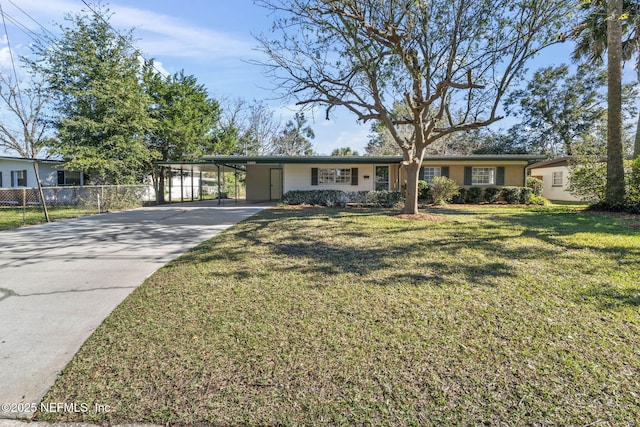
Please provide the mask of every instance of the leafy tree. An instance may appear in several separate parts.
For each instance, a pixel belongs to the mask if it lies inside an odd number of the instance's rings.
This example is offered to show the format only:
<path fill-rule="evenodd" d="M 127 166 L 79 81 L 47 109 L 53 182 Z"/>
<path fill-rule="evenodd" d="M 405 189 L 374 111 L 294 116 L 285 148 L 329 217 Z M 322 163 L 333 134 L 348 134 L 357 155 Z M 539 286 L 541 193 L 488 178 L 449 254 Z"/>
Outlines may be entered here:
<path fill-rule="evenodd" d="M 314 139 L 315 135 L 311 127 L 307 125 L 307 121 L 303 112 L 295 113 L 294 119 L 289 121 L 285 126 L 280 135 L 275 138 L 273 142 L 273 146 L 272 155 L 291 156 L 305 155 L 308 156 L 313 155 L 313 149 L 310 139 Z"/>
<path fill-rule="evenodd" d="M 358 152 L 353 150 L 349 147 L 340 147 L 342 148 L 337 148 L 332 151 L 331 156 L 359 156 Z"/>
<path fill-rule="evenodd" d="M 185 75 L 184 71 L 165 77 L 156 72 L 149 62 L 144 75 L 144 84 L 145 90 L 151 100 L 148 112 L 153 120 L 153 126 L 146 136 L 146 143 L 151 155 L 150 159 L 165 161 L 192 161 L 200 158 L 212 146 L 212 133 L 219 119 L 219 107 L 218 102 L 210 98 L 205 87 L 199 84 L 194 76 Z M 149 163 L 149 169 L 158 188 L 164 188 L 165 172 L 164 168 L 157 175 Z M 164 193 L 160 191 L 159 200 L 163 201 Z"/>
<path fill-rule="evenodd" d="M 381 121 L 403 153 L 403 166 L 407 174 L 406 213 L 416 213 L 418 209 L 418 173 L 428 145 L 450 134 L 490 125 L 500 119 L 498 107 L 511 82 L 520 75 L 527 61 L 543 48 L 558 40 L 560 26 L 567 23 L 570 6 L 559 0 L 457 0 L 409 1 L 349 0 L 262 0 L 262 4 L 274 10 L 280 18 L 273 24 L 277 34 L 272 38 L 260 38 L 261 50 L 270 58 L 266 65 L 281 88 L 296 97 L 300 105 L 324 105 L 328 116 L 337 107 L 344 107 L 363 121 Z M 398 130 L 404 127 L 411 129 L 408 136 Z"/>
<path fill-rule="evenodd" d="M 508 112 L 521 118 L 522 122 L 514 129 L 516 134 L 521 135 L 525 146 L 531 147 L 534 151 L 541 152 L 553 157 L 564 154 L 571 155 L 574 142 L 589 133 L 595 124 L 603 120 L 606 110 L 601 93 L 606 80 L 606 74 L 598 67 L 584 64 L 579 66 L 575 74 L 571 74 L 568 66 L 564 64 L 556 67 L 552 66 L 538 69 L 526 86 L 510 93 L 504 104 Z"/>
<path fill-rule="evenodd" d="M 67 160 L 67 167 L 88 173 L 93 181 L 104 183 L 130 184 L 141 180 L 152 155 L 145 143 L 145 136 L 152 125 L 147 109 L 149 101 L 141 83 L 141 66 L 138 52 L 135 48 L 131 32 L 121 35 L 116 33 L 108 23 L 108 11 L 88 12 L 84 10 L 79 14 L 66 16 L 68 27 L 60 25 L 62 36 L 57 40 L 36 43 L 34 50 L 38 59 L 32 63 L 33 68 L 44 75 L 58 114 L 55 123 L 59 137 L 52 146 L 52 152 L 60 155 Z"/>
<path fill-rule="evenodd" d="M 603 124 L 601 129 L 596 133 L 588 136 L 576 144 L 569 168 L 569 181 L 568 190 L 575 196 L 590 202 L 599 202 L 604 200 L 606 188 L 606 126 Z"/>

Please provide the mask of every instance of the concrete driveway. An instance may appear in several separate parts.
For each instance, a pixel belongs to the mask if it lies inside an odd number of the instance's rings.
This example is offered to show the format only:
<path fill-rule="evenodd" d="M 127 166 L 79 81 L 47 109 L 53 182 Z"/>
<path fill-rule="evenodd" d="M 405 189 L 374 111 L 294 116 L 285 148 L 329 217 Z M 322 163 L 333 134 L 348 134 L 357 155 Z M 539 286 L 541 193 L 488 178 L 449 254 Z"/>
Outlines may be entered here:
<path fill-rule="evenodd" d="M 146 208 L 122 212 L 105 214 L 0 232 L 0 405 L 0 418 L 30 418 L 35 407 L 82 344 L 120 302 L 158 268 L 187 250 L 238 222 L 264 209 L 267 205 L 236 205 L 218 206 L 216 201 Z"/>

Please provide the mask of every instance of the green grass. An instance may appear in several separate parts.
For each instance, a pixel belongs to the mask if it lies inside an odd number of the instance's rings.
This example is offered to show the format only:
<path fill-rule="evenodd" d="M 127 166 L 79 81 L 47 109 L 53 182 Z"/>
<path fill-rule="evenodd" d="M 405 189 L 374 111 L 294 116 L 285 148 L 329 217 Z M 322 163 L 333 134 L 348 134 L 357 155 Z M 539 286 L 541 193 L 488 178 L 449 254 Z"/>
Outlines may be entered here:
<path fill-rule="evenodd" d="M 24 210 L 22 208 L 4 207 L 0 207 L 0 230 L 3 230 L 20 227 L 24 225 L 33 225 L 45 222 L 44 214 L 41 208 L 37 207 L 29 207 Z M 49 208 L 49 218 L 53 221 L 94 214 L 96 213 L 96 209 L 86 209 L 74 207 L 56 207 L 54 208 Z"/>
<path fill-rule="evenodd" d="M 203 244 L 158 271 L 121 304 L 84 345 L 43 401 L 110 405 L 109 413 L 38 413 L 38 420 L 112 423 L 149 422 L 162 424 L 265 425 L 635 425 L 640 418 L 640 238 L 637 219 L 578 213 L 569 206 L 529 208 L 475 206 L 433 209 L 434 221 L 404 220 L 382 211 L 316 209 L 264 211 Z"/>

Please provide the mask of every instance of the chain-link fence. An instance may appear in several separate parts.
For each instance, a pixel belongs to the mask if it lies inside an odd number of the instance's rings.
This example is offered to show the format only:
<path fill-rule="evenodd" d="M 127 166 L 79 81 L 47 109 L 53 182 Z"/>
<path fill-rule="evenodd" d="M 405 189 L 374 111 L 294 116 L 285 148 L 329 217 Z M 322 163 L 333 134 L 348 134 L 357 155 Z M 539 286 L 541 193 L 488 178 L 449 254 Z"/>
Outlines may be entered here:
<path fill-rule="evenodd" d="M 106 186 L 86 186 L 74 187 L 70 186 L 58 187 L 42 187 L 43 196 L 50 218 L 55 219 L 85 215 L 139 207 L 155 202 L 155 192 L 152 186 Z M 45 221 L 44 208 L 37 188 L 0 188 L 0 229 L 5 229 L 27 224 L 39 223 Z"/>

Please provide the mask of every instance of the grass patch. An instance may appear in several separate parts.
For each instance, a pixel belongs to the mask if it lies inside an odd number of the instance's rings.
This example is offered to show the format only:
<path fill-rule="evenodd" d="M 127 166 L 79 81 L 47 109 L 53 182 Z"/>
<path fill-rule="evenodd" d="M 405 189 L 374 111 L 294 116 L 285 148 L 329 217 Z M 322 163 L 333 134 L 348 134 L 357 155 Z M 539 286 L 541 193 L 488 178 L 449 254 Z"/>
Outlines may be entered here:
<path fill-rule="evenodd" d="M 45 222 L 44 214 L 41 208 L 37 207 L 29 207 L 24 210 L 22 208 L 6 207 L 0 207 L 0 230 L 3 230 L 20 227 L 24 225 L 33 225 Z M 87 209 L 75 207 L 49 207 L 49 216 L 52 221 L 66 219 L 95 214 L 96 209 Z"/>
<path fill-rule="evenodd" d="M 640 417 L 640 233 L 617 218 L 579 213 L 567 206 L 527 208 L 474 206 L 432 209 L 437 221 L 403 219 L 382 211 L 317 209 L 268 209 L 208 241 L 158 271 L 121 304 L 83 346 L 43 401 L 109 404 L 111 411 L 103 413 L 38 413 L 38 420 L 113 423 L 147 422 L 163 424 L 266 425 L 634 425 Z"/>

